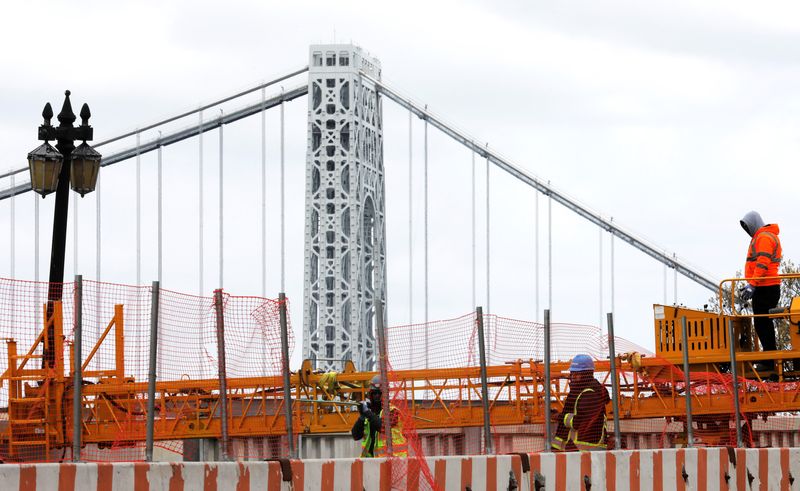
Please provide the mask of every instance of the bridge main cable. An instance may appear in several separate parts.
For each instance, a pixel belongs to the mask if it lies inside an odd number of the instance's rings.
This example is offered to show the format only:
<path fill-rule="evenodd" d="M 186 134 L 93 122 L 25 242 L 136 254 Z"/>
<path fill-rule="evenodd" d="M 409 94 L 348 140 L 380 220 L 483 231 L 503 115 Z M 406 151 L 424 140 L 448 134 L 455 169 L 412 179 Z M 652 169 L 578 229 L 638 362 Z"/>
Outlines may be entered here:
<path fill-rule="evenodd" d="M 232 112 L 215 119 L 204 122 L 199 126 L 194 126 L 176 131 L 142 144 L 137 147 L 133 147 L 108 155 L 102 159 L 101 166 L 107 166 L 135 157 L 138 151 L 140 155 L 157 149 L 161 146 L 167 146 L 198 135 L 217 128 L 225 124 L 231 123 L 279 105 L 283 102 L 287 102 L 306 95 L 308 91 L 308 84 L 303 84 L 273 97 Z M 26 181 L 25 183 L 0 191 L 0 200 L 6 199 L 12 196 L 22 194 L 31 190 L 30 182 Z"/>
<path fill-rule="evenodd" d="M 468 135 L 456 129 L 429 111 L 425 107 L 414 102 L 383 82 L 375 79 L 362 71 L 361 76 L 373 84 L 380 93 L 412 112 L 461 144 L 487 159 L 508 173 L 603 229 L 625 241 L 654 259 L 670 267 L 696 283 L 714 292 L 718 292 L 718 283 L 699 271 L 640 238 L 626 229 L 577 202 L 503 157 L 489 147 L 478 144 Z"/>

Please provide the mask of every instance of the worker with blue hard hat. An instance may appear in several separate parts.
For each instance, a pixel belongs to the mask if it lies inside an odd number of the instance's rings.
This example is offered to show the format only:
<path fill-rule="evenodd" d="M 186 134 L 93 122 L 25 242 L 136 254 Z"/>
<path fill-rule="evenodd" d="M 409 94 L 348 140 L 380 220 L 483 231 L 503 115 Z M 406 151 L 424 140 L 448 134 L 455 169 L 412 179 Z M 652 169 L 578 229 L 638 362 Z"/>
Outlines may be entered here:
<path fill-rule="evenodd" d="M 551 447 L 558 451 L 589 450 L 606 450 L 606 405 L 611 401 L 607 389 L 594 378 L 594 360 L 587 354 L 578 354 L 572 358 L 569 370 L 569 392 L 565 401 L 563 411 L 557 415 L 557 429 Z"/>

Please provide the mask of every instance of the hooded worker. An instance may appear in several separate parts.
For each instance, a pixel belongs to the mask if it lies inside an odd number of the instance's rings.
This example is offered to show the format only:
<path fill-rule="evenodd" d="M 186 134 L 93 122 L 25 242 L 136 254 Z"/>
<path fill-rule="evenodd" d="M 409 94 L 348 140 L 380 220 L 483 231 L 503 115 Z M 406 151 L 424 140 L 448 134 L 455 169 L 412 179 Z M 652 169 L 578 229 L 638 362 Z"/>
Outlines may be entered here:
<path fill-rule="evenodd" d="M 745 267 L 745 276 L 747 283 L 741 294 L 743 301 L 752 300 L 753 314 L 768 314 L 770 309 L 776 307 L 780 299 L 780 278 L 775 278 L 779 273 L 779 268 L 782 257 L 782 249 L 779 237 L 779 228 L 777 224 L 765 224 L 759 213 L 755 211 L 749 211 L 740 221 L 740 225 L 752 237 L 748 249 Z M 755 330 L 764 351 L 772 351 L 776 349 L 776 337 L 774 325 L 772 319 L 755 317 L 754 322 Z M 774 370 L 774 361 L 768 361 L 761 364 L 760 368 L 767 370 Z"/>
<path fill-rule="evenodd" d="M 367 399 L 358 406 L 359 417 L 351 429 L 351 434 L 354 440 L 362 440 L 362 458 L 377 457 L 388 457 L 385 435 L 382 431 L 383 410 L 382 401 L 382 380 L 380 375 L 375 375 L 370 382 Z M 392 457 L 407 457 L 407 441 L 403 433 L 403 428 L 399 416 L 399 410 L 390 404 L 392 445 Z"/>
<path fill-rule="evenodd" d="M 564 451 L 583 450 L 606 450 L 606 405 L 611 401 L 607 389 L 594 378 L 594 362 L 591 357 L 585 354 L 577 354 L 570 363 L 569 392 L 564 403 L 564 409 L 558 416 L 558 423 L 554 439 L 551 445 L 554 450 Z"/>

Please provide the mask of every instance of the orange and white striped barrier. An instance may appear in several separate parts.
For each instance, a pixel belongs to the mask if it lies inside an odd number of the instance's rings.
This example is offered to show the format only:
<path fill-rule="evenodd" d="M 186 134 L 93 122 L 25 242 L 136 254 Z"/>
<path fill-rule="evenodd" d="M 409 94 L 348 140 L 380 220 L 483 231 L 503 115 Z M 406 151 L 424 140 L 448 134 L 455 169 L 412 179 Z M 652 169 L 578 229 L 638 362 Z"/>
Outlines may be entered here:
<path fill-rule="evenodd" d="M 800 490 L 800 448 L 758 449 L 712 448 L 616 451 L 610 452 L 518 454 L 501 456 L 431 457 L 424 459 L 435 489 L 450 491 L 466 489 L 496 491 L 509 489 L 514 482 L 519 490 L 584 490 L 589 483 L 592 490 L 662 489 L 697 490 Z M 0 491 L 60 490 L 110 490 L 114 491 L 167 490 L 171 491 L 192 490 L 340 491 L 401 489 L 406 490 L 429 489 L 426 473 L 417 459 L 330 459 L 260 462 L 108 463 L 0 465 Z"/>

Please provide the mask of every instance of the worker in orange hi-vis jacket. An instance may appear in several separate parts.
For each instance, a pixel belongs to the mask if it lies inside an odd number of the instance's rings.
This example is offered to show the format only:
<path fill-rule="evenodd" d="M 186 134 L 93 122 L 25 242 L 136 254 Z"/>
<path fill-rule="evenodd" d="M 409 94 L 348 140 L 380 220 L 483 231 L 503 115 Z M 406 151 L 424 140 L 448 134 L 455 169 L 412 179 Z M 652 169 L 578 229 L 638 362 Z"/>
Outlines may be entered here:
<path fill-rule="evenodd" d="M 779 237 L 779 228 L 777 224 L 764 224 L 760 214 L 755 211 L 749 211 L 740 221 L 740 225 L 752 237 L 748 249 L 745 267 L 745 277 L 748 281 L 741 293 L 741 298 L 745 301 L 752 299 L 753 314 L 768 314 L 770 310 L 778 305 L 780 298 L 780 278 L 762 279 L 768 277 L 773 277 L 779 275 L 779 268 L 782 257 L 782 249 Z M 774 325 L 772 319 L 756 317 L 754 321 L 755 330 L 764 351 L 772 351 L 776 349 L 776 337 Z M 756 369 L 769 371 L 774 369 L 774 361 L 767 361 L 756 365 Z"/>
<path fill-rule="evenodd" d="M 611 401 L 607 389 L 594 378 L 594 363 L 591 357 L 585 354 L 578 354 L 571 360 L 569 393 L 564 403 L 564 409 L 557 417 L 558 426 L 551 447 L 556 451 L 593 450 L 605 450 L 607 445 L 606 436 L 606 405 Z"/>

